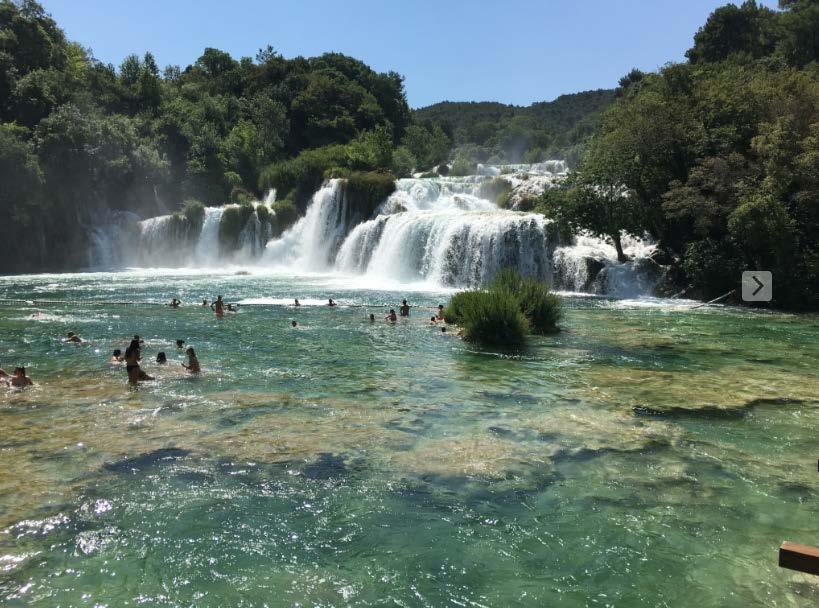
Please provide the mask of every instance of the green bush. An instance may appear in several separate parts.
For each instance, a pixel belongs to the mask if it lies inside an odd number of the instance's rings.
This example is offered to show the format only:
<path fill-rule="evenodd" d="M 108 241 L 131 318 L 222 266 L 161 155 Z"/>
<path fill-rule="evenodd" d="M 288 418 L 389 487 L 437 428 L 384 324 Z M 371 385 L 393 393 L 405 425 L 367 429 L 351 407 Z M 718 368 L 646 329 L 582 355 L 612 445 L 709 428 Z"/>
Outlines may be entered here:
<path fill-rule="evenodd" d="M 346 180 L 344 186 L 348 203 L 352 209 L 359 213 L 362 218 L 369 218 L 377 207 L 396 190 L 395 178 L 391 173 L 367 172 L 365 173 L 353 173 Z"/>
<path fill-rule="evenodd" d="M 399 146 L 393 154 L 392 166 L 392 170 L 398 178 L 405 178 L 411 176 L 417 164 L 417 160 L 409 149 L 404 146 Z"/>
<path fill-rule="evenodd" d="M 430 172 L 425 172 L 420 175 L 419 177 L 424 179 L 435 178 L 439 177 L 439 175 L 433 171 L 428 171 Z"/>
<path fill-rule="evenodd" d="M 183 214 L 190 224 L 191 228 L 196 227 L 197 233 L 200 229 L 204 221 L 205 213 L 205 206 L 197 200 L 193 199 L 188 199 L 184 204 L 182 211 Z"/>
<path fill-rule="evenodd" d="M 271 221 L 271 215 L 270 210 L 265 204 L 260 204 L 255 207 L 255 211 L 259 221 L 263 224 Z"/>
<path fill-rule="evenodd" d="M 459 325 L 463 323 L 464 311 L 472 306 L 472 302 L 479 297 L 482 292 L 477 290 L 468 290 L 455 293 L 451 298 L 444 310 L 444 318 L 447 323 Z"/>
<path fill-rule="evenodd" d="M 282 200 L 278 200 L 273 203 L 271 207 L 274 214 L 273 220 L 274 230 L 274 235 L 277 236 L 284 232 L 298 220 L 299 216 L 298 210 L 291 199 L 287 198 Z"/>
<path fill-rule="evenodd" d="M 485 291 L 474 291 L 472 296 L 465 298 L 460 305 L 459 316 L 464 339 L 468 341 L 486 345 L 507 346 L 515 346 L 520 344 L 524 341 L 528 328 L 528 322 L 520 310 L 518 300 L 511 292 L 499 289 Z"/>
<path fill-rule="evenodd" d="M 229 251 L 235 249 L 238 245 L 240 233 L 246 225 L 251 216 L 255 211 L 251 204 L 243 204 L 238 206 L 230 206 L 225 209 L 220 220 L 219 231 L 219 236 L 220 246 Z"/>
<path fill-rule="evenodd" d="M 508 180 L 501 177 L 494 177 L 492 179 L 482 182 L 478 191 L 478 195 L 482 198 L 493 201 L 500 206 L 503 199 L 507 201 L 512 189 L 512 185 Z"/>
<path fill-rule="evenodd" d="M 340 145 L 331 145 L 321 148 L 306 150 L 293 159 L 269 165 L 261 171 L 259 179 L 259 191 L 265 191 L 271 188 L 276 188 L 278 197 L 285 197 L 292 194 L 292 199 L 297 208 L 304 210 L 313 194 L 321 185 L 325 177 L 325 172 L 332 167 L 343 167 L 347 162 L 346 146 Z"/>
<path fill-rule="evenodd" d="M 523 279 L 518 271 L 513 268 L 505 267 L 498 272 L 489 284 L 489 289 L 506 290 L 514 294 L 519 294 L 523 286 Z"/>
<path fill-rule="evenodd" d="M 527 319 L 533 333 L 540 334 L 552 333 L 558 331 L 557 324 L 562 315 L 560 298 L 552 293 L 544 283 L 533 279 L 524 279 L 516 295 L 521 312 Z"/>
<path fill-rule="evenodd" d="M 462 176 L 473 175 L 476 173 L 477 167 L 476 163 L 465 155 L 463 152 L 458 152 L 449 171 L 449 175 L 456 176 Z"/>

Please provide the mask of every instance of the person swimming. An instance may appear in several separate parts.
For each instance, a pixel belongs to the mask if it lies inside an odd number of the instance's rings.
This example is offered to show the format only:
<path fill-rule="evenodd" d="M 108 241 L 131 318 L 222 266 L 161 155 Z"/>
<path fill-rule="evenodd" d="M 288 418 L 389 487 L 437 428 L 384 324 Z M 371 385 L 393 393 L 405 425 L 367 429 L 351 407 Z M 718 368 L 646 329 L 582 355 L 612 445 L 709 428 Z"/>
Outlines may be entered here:
<path fill-rule="evenodd" d="M 301 305 L 298 299 L 299 298 L 296 298 L 293 305 L 297 307 Z"/>
<path fill-rule="evenodd" d="M 297 328 L 298 326 L 298 324 L 296 320 L 292 320 L 291 323 L 291 327 L 293 328 Z"/>
<path fill-rule="evenodd" d="M 440 320 L 444 320 L 444 306 L 443 304 L 439 304 L 438 306 L 437 319 Z"/>
<path fill-rule="evenodd" d="M 187 366 L 183 361 L 182 365 L 188 372 L 193 373 L 199 373 L 201 370 L 200 364 L 193 348 L 188 346 L 186 353 L 188 356 L 188 362 Z"/>
<path fill-rule="evenodd" d="M 21 388 L 33 385 L 35 383 L 26 375 L 26 371 L 25 367 L 15 367 L 13 376 L 6 379 L 9 386 L 17 388 Z"/>
<path fill-rule="evenodd" d="M 176 341 L 176 345 L 177 349 L 181 349 L 184 347 L 185 341 L 181 339 L 177 339 Z"/>
<path fill-rule="evenodd" d="M 369 316 L 369 319 L 370 323 L 374 323 L 375 321 L 375 315 L 371 313 Z"/>
<path fill-rule="evenodd" d="M 77 343 L 82 343 L 83 341 L 81 337 L 74 332 L 73 331 L 69 331 L 64 339 L 66 342 Z"/>
<path fill-rule="evenodd" d="M 165 352 L 161 351 L 157 354 L 156 361 L 156 363 L 161 365 L 167 363 L 167 358 Z"/>
<path fill-rule="evenodd" d="M 216 300 L 211 304 L 211 308 L 215 313 L 218 318 L 224 315 L 225 309 L 223 300 L 222 295 L 218 295 Z"/>
<path fill-rule="evenodd" d="M 432 316 L 430 319 L 430 325 L 437 325 L 437 322 L 438 320 L 436 316 Z"/>
<path fill-rule="evenodd" d="M 114 349 L 109 363 L 114 364 L 120 364 L 124 362 L 121 349 Z"/>
<path fill-rule="evenodd" d="M 208 307 L 209 305 L 209 303 L 207 299 L 203 299 L 202 304 L 203 307 Z"/>
<path fill-rule="evenodd" d="M 170 303 L 169 306 L 172 308 L 179 308 L 182 303 L 181 301 L 174 297 Z"/>
<path fill-rule="evenodd" d="M 390 309 L 389 314 L 385 316 L 385 319 L 389 322 L 393 323 L 397 321 L 397 317 L 396 313 L 394 309 Z"/>
<path fill-rule="evenodd" d="M 400 311 L 400 315 L 403 317 L 408 317 L 410 313 L 410 307 L 407 303 L 406 299 L 404 299 L 403 301 L 402 299 L 402 304 L 399 309 Z"/>
<path fill-rule="evenodd" d="M 336 302 L 331 298 L 328 299 L 328 303 L 327 305 L 331 307 L 337 306 Z"/>
<path fill-rule="evenodd" d="M 226 309 L 229 312 L 237 312 L 237 308 L 232 304 L 228 303 Z"/>

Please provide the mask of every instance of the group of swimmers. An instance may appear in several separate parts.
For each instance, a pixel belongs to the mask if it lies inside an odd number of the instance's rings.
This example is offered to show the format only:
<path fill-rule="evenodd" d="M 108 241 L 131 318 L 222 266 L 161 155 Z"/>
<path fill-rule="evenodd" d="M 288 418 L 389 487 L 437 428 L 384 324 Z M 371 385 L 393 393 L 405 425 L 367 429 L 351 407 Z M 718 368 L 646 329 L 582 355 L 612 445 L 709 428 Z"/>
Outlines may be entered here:
<path fill-rule="evenodd" d="M 209 308 L 219 317 L 224 316 L 225 312 L 237 312 L 236 306 L 232 304 L 224 302 L 222 295 L 218 295 L 216 300 L 210 302 L 206 299 L 203 299 L 201 307 Z M 169 307 L 176 309 L 180 308 L 182 305 L 182 301 L 175 297 L 168 304 Z"/>
<path fill-rule="evenodd" d="M 129 383 L 133 385 L 141 381 L 150 381 L 156 379 L 148 374 L 141 368 L 142 352 L 142 345 L 144 341 L 136 334 L 123 354 L 122 349 L 115 349 L 110 360 L 111 364 L 117 365 L 125 363 Z M 181 364 L 189 373 L 198 373 L 202 370 L 193 347 L 188 346 L 185 352 L 188 357 L 188 363 L 182 362 Z M 161 350 L 157 355 L 156 362 L 160 366 L 168 363 L 167 354 Z M 185 340 L 176 340 L 177 349 L 183 349 L 185 344 Z"/>

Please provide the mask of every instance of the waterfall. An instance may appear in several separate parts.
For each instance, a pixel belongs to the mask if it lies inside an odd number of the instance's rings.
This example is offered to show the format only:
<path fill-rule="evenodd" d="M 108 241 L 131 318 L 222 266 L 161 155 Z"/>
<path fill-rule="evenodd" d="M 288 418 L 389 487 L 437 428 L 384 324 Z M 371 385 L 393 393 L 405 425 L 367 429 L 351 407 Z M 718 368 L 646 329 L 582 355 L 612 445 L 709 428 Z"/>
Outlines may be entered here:
<path fill-rule="evenodd" d="M 194 255 L 194 261 L 196 265 L 201 266 L 218 264 L 219 258 L 219 226 L 224 210 L 222 207 L 207 207 L 205 210 L 205 215 L 199 237 L 195 246 Z"/>
<path fill-rule="evenodd" d="M 623 248 L 631 260 L 620 265 L 611 242 L 585 234 L 574 235 L 569 242 L 560 242 L 552 221 L 538 214 L 499 208 L 487 195 L 495 196 L 498 190 L 492 180 L 503 179 L 511 190 L 506 203 L 529 200 L 562 179 L 568 169 L 563 161 L 549 161 L 532 165 L 479 166 L 479 175 L 456 177 L 412 178 L 397 180 L 395 191 L 368 216 L 372 205 L 350 197 L 343 179 L 328 180 L 313 196 L 304 215 L 278 238 L 271 240 L 272 227 L 265 214 L 249 213 L 246 206 L 206 207 L 201 230 L 177 215 L 158 216 L 136 223 L 137 250 L 132 258 L 122 260 L 124 265 L 213 268 L 236 263 L 296 273 L 325 272 L 359 275 L 371 279 L 373 284 L 403 282 L 455 287 L 482 286 L 504 267 L 514 267 L 524 275 L 546 280 L 556 289 L 629 297 L 651 293 L 660 277 L 660 268 L 649 259 L 654 247 L 649 241 L 622 236 Z M 94 259 L 108 260 L 108 266 L 116 265 L 117 251 L 111 244 L 122 238 L 110 236 L 119 229 L 111 226 L 96 228 L 91 238 Z M 277 194 L 273 190 L 253 206 L 271 208 Z M 226 227 L 227 243 L 220 242 L 220 228 Z"/>
<path fill-rule="evenodd" d="M 272 265 L 286 267 L 299 271 L 317 271 L 326 270 L 331 263 L 335 253 L 345 236 L 348 225 L 348 202 L 342 187 L 342 180 L 334 179 L 329 181 L 314 194 L 304 216 L 300 219 L 279 238 L 267 244 L 263 259 Z"/>

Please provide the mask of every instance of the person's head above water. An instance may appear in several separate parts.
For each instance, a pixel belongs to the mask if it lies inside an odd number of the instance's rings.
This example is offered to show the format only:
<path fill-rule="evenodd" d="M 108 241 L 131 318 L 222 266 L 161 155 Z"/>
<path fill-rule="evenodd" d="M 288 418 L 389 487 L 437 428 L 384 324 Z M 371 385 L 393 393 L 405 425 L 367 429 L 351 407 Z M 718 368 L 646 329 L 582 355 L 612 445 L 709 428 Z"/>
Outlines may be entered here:
<path fill-rule="evenodd" d="M 161 351 L 157 354 L 156 361 L 159 364 L 165 363 L 167 362 L 166 353 Z"/>
<path fill-rule="evenodd" d="M 112 356 L 115 357 L 119 357 L 123 354 L 122 353 L 121 349 L 114 349 Z"/>
<path fill-rule="evenodd" d="M 375 319 L 375 315 L 371 313 L 369 316 L 370 321 L 374 321 Z"/>
<path fill-rule="evenodd" d="M 176 342 L 177 349 L 178 348 L 183 348 L 185 341 L 181 339 L 177 339 Z"/>
<path fill-rule="evenodd" d="M 436 317 L 434 316 L 432 316 L 430 320 L 434 323 L 435 321 L 436 323 Z"/>
<path fill-rule="evenodd" d="M 407 305 L 407 300 L 405 299 L 403 300 L 402 301 L 402 305 Z"/>
<path fill-rule="evenodd" d="M 438 310 L 441 311 L 443 311 L 444 307 L 443 303 L 438 305 Z"/>
<path fill-rule="evenodd" d="M 139 344 L 144 343 L 144 340 L 141 339 L 139 335 L 134 335 L 133 340 L 134 341 L 135 341 Z"/>
<path fill-rule="evenodd" d="M 196 356 L 193 347 L 189 347 L 186 349 L 186 353 L 191 357 L 195 357 Z"/>
<path fill-rule="evenodd" d="M 76 336 L 76 333 L 72 331 L 69 331 L 67 334 L 67 338 L 71 338 Z"/>
<path fill-rule="evenodd" d="M 291 323 L 291 327 L 297 327 L 298 324 L 296 320 L 292 320 Z"/>
<path fill-rule="evenodd" d="M 445 326 L 442 326 L 441 328 L 441 332 L 444 333 L 446 333 L 447 329 Z"/>

